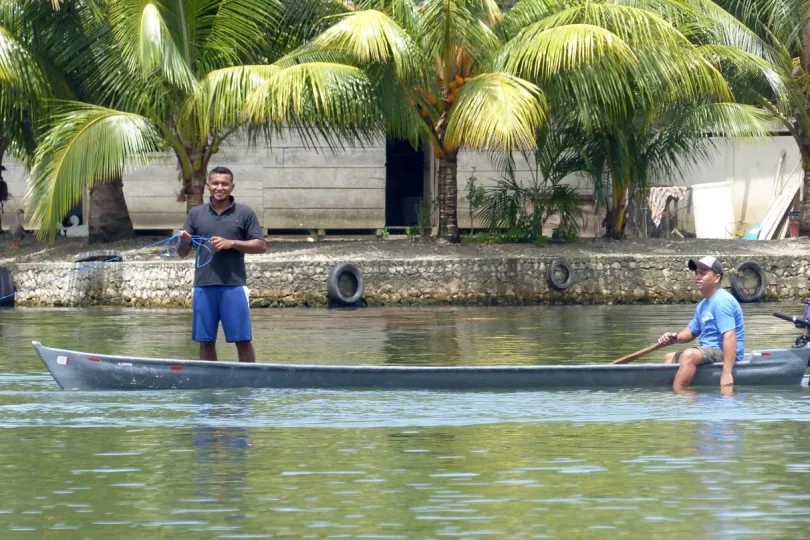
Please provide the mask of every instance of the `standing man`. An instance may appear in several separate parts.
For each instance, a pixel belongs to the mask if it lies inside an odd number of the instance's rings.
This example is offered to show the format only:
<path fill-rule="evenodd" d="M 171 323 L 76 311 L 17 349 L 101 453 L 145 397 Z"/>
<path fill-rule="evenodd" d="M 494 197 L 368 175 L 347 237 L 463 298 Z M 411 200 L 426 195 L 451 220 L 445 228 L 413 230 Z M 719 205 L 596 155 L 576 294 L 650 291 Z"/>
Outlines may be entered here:
<path fill-rule="evenodd" d="M 687 343 L 699 335 L 699 347 L 688 348 L 681 352 L 669 353 L 665 355 L 665 363 L 680 363 L 672 388 L 690 387 L 698 365 L 705 364 L 722 363 L 721 387 L 733 387 L 733 378 L 732 371 L 735 363 L 744 357 L 745 327 L 741 307 L 735 298 L 720 285 L 723 274 L 722 264 L 714 257 L 708 255 L 697 261 L 689 260 L 688 268 L 695 272 L 696 289 L 705 297 L 697 305 L 695 315 L 687 327 L 677 333 L 673 332 L 664 333 L 659 339 L 659 343 Z"/>
<path fill-rule="evenodd" d="M 236 343 L 239 362 L 255 362 L 255 353 L 252 343 L 249 296 L 246 280 L 244 253 L 256 254 L 265 253 L 266 247 L 263 231 L 253 210 L 246 206 L 235 202 L 231 194 L 234 188 L 233 173 L 226 167 L 216 167 L 209 173 L 206 185 L 210 194 L 209 202 L 190 210 L 180 235 L 180 243 L 177 253 L 183 258 L 190 252 L 192 234 L 208 238 L 207 244 L 212 250 L 212 259 L 202 265 L 198 262 L 205 257 L 198 249 L 193 291 L 193 308 L 192 339 L 200 343 L 200 360 L 217 361 L 216 341 L 218 327 L 221 320 L 227 343 Z"/>

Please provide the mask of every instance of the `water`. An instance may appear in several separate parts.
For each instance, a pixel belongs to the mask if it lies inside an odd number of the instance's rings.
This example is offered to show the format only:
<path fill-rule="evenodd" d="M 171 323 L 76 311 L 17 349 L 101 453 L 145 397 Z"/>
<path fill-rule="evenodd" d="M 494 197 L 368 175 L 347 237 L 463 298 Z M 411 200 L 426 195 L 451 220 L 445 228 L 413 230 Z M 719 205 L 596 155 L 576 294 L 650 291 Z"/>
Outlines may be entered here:
<path fill-rule="evenodd" d="M 17 310 L 0 312 L 0 538 L 497 538 L 625 537 L 804 538 L 810 525 L 810 401 L 807 388 L 738 389 L 732 397 L 711 389 L 680 395 L 667 390 L 495 392 L 315 391 L 61 392 L 35 356 L 29 341 L 98 352 L 194 358 L 197 349 L 188 339 L 191 318 L 185 310 Z M 680 330 L 691 316 L 693 305 L 327 310 L 255 310 L 254 331 L 257 356 L 265 361 L 404 365 L 451 364 L 465 365 L 606 362 L 651 344 L 664 330 Z M 744 305 L 750 348 L 791 345 L 798 331 L 769 315 L 773 310 L 802 314 L 803 304 Z M 234 347 L 220 343 L 220 358 L 235 359 Z M 640 361 L 660 361 L 660 352 Z"/>

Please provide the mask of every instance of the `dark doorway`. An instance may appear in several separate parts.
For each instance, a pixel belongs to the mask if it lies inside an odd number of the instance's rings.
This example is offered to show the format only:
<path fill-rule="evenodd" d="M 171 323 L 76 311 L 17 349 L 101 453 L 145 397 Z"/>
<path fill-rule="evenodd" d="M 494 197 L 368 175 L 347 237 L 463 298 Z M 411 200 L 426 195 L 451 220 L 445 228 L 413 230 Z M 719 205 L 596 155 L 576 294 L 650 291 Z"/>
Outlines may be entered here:
<path fill-rule="evenodd" d="M 408 141 L 387 140 L 386 145 L 386 227 L 405 227 L 417 224 L 417 217 L 416 204 L 424 197 L 424 155 L 422 149 L 414 149 Z"/>

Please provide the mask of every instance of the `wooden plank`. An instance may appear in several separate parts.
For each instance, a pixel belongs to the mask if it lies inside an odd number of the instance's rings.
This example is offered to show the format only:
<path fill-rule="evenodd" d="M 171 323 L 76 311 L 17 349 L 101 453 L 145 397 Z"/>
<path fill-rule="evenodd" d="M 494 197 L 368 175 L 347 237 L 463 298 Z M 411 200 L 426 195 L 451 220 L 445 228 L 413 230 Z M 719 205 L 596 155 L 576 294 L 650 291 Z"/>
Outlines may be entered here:
<path fill-rule="evenodd" d="M 318 153 L 311 149 L 295 148 L 288 148 L 283 150 L 284 154 L 284 168 L 291 168 L 380 168 L 384 169 L 386 161 L 386 153 L 385 148 L 349 149 L 343 152 L 333 153 L 329 150 Z"/>
<path fill-rule="evenodd" d="M 771 239 L 776 232 L 783 216 L 784 216 L 801 185 L 801 179 L 798 181 L 790 182 L 774 201 L 763 219 L 758 239 Z"/>
<path fill-rule="evenodd" d="M 801 186 L 801 179 L 791 184 L 786 185 L 782 193 L 779 210 L 777 218 L 771 231 L 769 238 L 773 238 L 777 234 L 778 226 L 783 218 L 787 223 L 788 212 L 797 193 Z"/>
<path fill-rule="evenodd" d="M 185 214 L 186 206 L 186 202 L 177 202 L 175 197 L 143 196 L 134 196 L 126 193 L 125 197 L 128 209 L 132 213 L 146 212 L 149 213 L 160 212 L 168 214 Z"/>
<path fill-rule="evenodd" d="M 354 169 L 348 168 L 325 168 L 309 169 L 305 168 L 297 169 L 284 168 L 282 169 L 267 169 L 265 188 L 331 188 L 354 189 L 358 188 L 373 189 L 385 189 L 385 168 Z"/>
<path fill-rule="evenodd" d="M 785 214 L 780 222 L 778 227 L 776 227 L 775 231 L 774 238 L 778 240 L 784 240 L 787 233 L 788 219 L 789 212 L 785 212 Z"/>
<path fill-rule="evenodd" d="M 305 189 L 279 188 L 277 189 L 265 189 L 264 194 L 264 208 L 270 209 L 385 209 L 385 189 Z"/>
<path fill-rule="evenodd" d="M 261 222 L 262 226 L 267 229 L 300 229 L 304 230 L 321 228 L 328 229 L 376 229 L 385 226 L 385 209 L 380 209 L 265 209 Z"/>
<path fill-rule="evenodd" d="M 132 220 L 134 228 L 138 230 L 149 229 L 155 229 L 178 230 L 183 226 L 186 216 L 185 211 L 179 214 L 175 213 L 170 214 L 163 212 L 130 212 L 130 216 Z"/>

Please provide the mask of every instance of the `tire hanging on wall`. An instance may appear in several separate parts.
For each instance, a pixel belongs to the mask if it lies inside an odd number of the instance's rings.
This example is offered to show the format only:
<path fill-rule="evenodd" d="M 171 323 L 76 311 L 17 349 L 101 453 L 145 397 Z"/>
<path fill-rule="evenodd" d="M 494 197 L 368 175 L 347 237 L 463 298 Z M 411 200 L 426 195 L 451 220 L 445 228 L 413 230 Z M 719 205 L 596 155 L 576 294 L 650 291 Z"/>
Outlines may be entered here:
<path fill-rule="evenodd" d="M 737 298 L 739 302 L 755 302 L 764 298 L 767 286 L 765 273 L 760 264 L 752 260 L 742 262 L 736 267 L 738 274 L 730 276 L 731 293 Z M 745 290 L 739 276 L 743 273 L 753 274 L 758 281 L 756 288 L 752 290 Z"/>
<path fill-rule="evenodd" d="M 573 269 L 570 263 L 564 258 L 553 259 L 548 266 L 547 275 L 547 280 L 550 285 L 557 290 L 564 290 L 568 288 L 572 285 L 574 276 Z M 561 271 L 563 272 L 565 277 L 561 277 L 557 274 Z"/>
<path fill-rule="evenodd" d="M 15 303 L 15 296 L 13 296 L 16 292 L 12 274 L 6 267 L 0 267 L 0 298 L 6 298 L 0 301 L 0 307 L 14 307 Z"/>
<path fill-rule="evenodd" d="M 330 305 L 339 306 L 353 306 L 359 304 L 362 298 L 364 291 L 364 281 L 360 270 L 352 263 L 344 262 L 336 265 L 331 270 L 327 279 L 327 297 Z"/>

